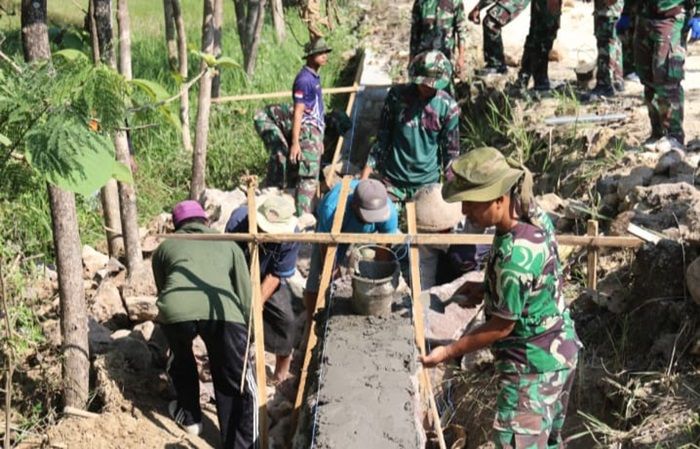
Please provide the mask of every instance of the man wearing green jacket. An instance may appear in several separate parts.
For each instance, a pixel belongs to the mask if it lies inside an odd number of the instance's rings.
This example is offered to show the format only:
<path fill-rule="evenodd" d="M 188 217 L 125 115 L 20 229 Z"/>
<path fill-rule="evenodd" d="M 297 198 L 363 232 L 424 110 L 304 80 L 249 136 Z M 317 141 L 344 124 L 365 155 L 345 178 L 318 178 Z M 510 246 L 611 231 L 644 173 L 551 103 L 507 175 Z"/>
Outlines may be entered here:
<path fill-rule="evenodd" d="M 192 349 L 192 341 L 199 335 L 206 345 L 213 379 L 221 437 L 225 449 L 249 449 L 255 447 L 257 438 L 257 411 L 255 378 L 251 362 L 244 374 L 243 369 L 247 343 L 247 324 L 250 318 L 251 298 L 250 276 L 243 252 L 235 242 L 168 239 L 158 247 L 152 258 L 153 273 L 158 291 L 158 317 L 171 349 L 168 371 L 176 392 L 177 399 L 169 404 L 169 411 L 174 420 L 189 433 L 198 434 L 202 431 L 197 368 Z M 173 222 L 177 234 L 203 235 L 217 232 L 207 227 L 207 215 L 199 203 L 190 200 L 178 203 L 173 209 Z M 240 391 L 241 378 L 245 374 L 245 389 Z"/>

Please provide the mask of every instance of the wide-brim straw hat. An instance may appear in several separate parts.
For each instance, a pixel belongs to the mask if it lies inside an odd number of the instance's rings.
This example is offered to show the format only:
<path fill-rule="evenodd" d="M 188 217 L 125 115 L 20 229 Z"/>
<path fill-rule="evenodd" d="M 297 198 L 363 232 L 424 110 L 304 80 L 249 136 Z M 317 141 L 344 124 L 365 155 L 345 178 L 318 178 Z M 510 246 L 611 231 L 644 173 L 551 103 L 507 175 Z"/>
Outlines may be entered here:
<path fill-rule="evenodd" d="M 461 203 L 448 203 L 443 199 L 441 191 L 443 187 L 438 183 L 425 186 L 418 190 L 414 196 L 416 212 L 416 223 L 418 231 L 425 232 L 432 232 L 448 230 L 454 228 L 464 217 L 461 210 Z"/>
<path fill-rule="evenodd" d="M 485 202 L 494 200 L 508 193 L 524 173 L 524 171 L 510 166 L 504 156 L 497 149 L 490 147 L 483 147 L 472 150 L 456 159 L 451 165 L 448 174 L 448 182 L 443 186 L 442 196 L 448 203 L 464 201 Z"/>
<path fill-rule="evenodd" d="M 279 233 L 294 233 L 299 219 L 295 215 L 295 208 L 293 203 L 289 200 L 281 196 L 274 195 L 264 196 L 259 199 L 259 205 L 256 212 L 257 224 L 262 231 L 272 234 Z"/>

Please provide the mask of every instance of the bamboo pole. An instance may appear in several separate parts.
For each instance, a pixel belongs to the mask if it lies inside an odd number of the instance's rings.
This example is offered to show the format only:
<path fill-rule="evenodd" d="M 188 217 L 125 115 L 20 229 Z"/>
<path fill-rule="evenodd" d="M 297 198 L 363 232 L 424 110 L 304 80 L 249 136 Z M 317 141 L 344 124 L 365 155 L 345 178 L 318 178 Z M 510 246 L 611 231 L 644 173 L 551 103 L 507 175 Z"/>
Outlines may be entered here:
<path fill-rule="evenodd" d="M 356 72 L 354 81 L 352 87 L 359 88 L 359 85 L 362 74 L 362 69 L 365 57 L 365 53 L 363 52 L 359 62 L 358 68 Z M 336 164 L 340 158 L 340 153 L 344 143 L 344 137 L 340 136 L 336 145 L 333 157 L 331 161 L 331 165 Z M 346 109 L 346 114 L 351 118 L 357 94 L 356 92 L 351 92 Z M 331 169 L 329 174 L 329 178 L 325 181 L 327 185 L 331 186 L 336 175 L 335 170 Z M 355 125 L 353 120 L 353 129 Z"/>
<path fill-rule="evenodd" d="M 426 355 L 424 319 L 424 310 L 421 298 L 420 272 L 419 261 L 419 251 L 417 245 L 413 244 L 409 248 L 410 272 L 410 276 L 412 295 L 412 309 L 414 318 L 416 342 L 422 356 Z M 427 396 L 432 417 L 433 425 L 437 436 L 440 449 L 447 449 L 443 434 L 441 421 L 435 401 L 432 387 L 427 369 L 421 365 L 419 379 L 422 390 L 421 394 Z M 406 209 L 408 228 L 409 233 L 413 234 L 417 233 L 415 205 L 414 201 L 406 203 Z"/>
<path fill-rule="evenodd" d="M 587 262 L 587 266 L 588 288 L 595 290 L 597 289 L 597 276 L 598 254 L 598 248 L 594 246 L 590 246 L 588 249 Z M 587 234 L 591 237 L 598 237 L 598 220 L 588 220 L 587 225 Z"/>
<path fill-rule="evenodd" d="M 355 243 L 366 244 L 399 244 L 414 243 L 420 245 L 442 245 L 491 244 L 494 236 L 486 234 L 378 234 L 337 233 L 329 233 L 255 234 L 157 234 L 156 238 L 203 240 L 227 240 L 264 243 L 284 243 L 288 242 L 334 244 L 351 244 Z M 613 236 L 560 235 L 555 238 L 560 246 L 582 246 L 602 248 L 606 247 L 633 248 L 641 246 L 644 242 L 637 237 Z"/>
<path fill-rule="evenodd" d="M 254 241 L 251 245 L 251 256 L 250 269 L 251 277 L 253 322 L 255 342 L 255 358 L 258 399 L 258 407 L 260 448 L 264 449 L 268 448 L 267 398 L 266 385 L 266 372 L 264 346 L 263 321 L 263 309 L 260 274 L 259 249 L 259 243 Z M 255 191 L 257 186 L 256 180 L 252 178 L 248 184 L 248 212 L 249 232 L 253 235 L 257 234 Z M 241 375 L 245 376 L 245 369 Z"/>
<path fill-rule="evenodd" d="M 305 394 L 305 387 L 313 348 L 317 342 L 317 337 L 312 328 L 312 322 L 308 322 L 306 328 L 306 347 L 302 369 L 300 373 L 297 393 L 292 413 L 291 424 L 290 428 L 292 433 L 290 440 L 296 431 L 298 424 L 299 415 Z M 315 316 L 319 310 L 325 306 L 325 302 L 326 292 L 330 284 L 335 259 L 337 250 L 337 244 L 331 241 L 326 250 L 323 265 L 314 311 L 312 316 Z M 343 178 L 338 203 L 333 220 L 331 231 L 333 233 L 340 233 L 346 208 L 351 179 L 350 175 Z"/>
<path fill-rule="evenodd" d="M 211 103 L 222 103 L 242 101 L 253 100 L 259 100 L 289 97 L 291 98 L 291 91 L 287 90 L 283 91 L 257 94 L 245 94 L 221 97 L 211 99 Z M 359 90 L 358 86 L 352 86 L 323 89 L 323 94 L 335 94 L 354 93 Z"/>

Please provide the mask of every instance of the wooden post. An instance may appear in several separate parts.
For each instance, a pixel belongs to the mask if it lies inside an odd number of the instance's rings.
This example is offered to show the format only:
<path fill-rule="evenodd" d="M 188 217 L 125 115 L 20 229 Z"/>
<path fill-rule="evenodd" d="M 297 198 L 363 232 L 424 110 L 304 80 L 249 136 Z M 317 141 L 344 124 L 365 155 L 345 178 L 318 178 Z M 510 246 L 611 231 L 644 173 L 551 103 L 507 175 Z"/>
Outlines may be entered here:
<path fill-rule="evenodd" d="M 420 272 L 419 259 L 419 250 L 416 244 L 412 243 L 409 250 L 410 270 L 410 276 L 412 296 L 412 311 L 414 319 L 416 341 L 421 356 L 426 356 L 424 316 L 424 309 L 421 298 Z M 446 445 L 442 429 L 440 417 L 435 401 L 431 383 L 427 370 L 421 366 L 419 368 L 419 380 L 421 388 L 421 396 L 427 396 L 432 417 L 433 425 L 438 438 L 440 449 L 446 449 Z M 409 234 L 417 234 L 415 202 L 406 202 L 406 208 L 408 231 Z"/>
<path fill-rule="evenodd" d="M 587 276 L 588 278 L 587 287 L 594 290 L 597 290 L 597 276 L 598 254 L 598 247 L 591 245 L 588 247 L 587 264 Z M 587 227 L 587 235 L 591 237 L 598 237 L 598 224 L 597 220 L 588 220 Z"/>
<path fill-rule="evenodd" d="M 259 409 L 259 428 L 260 448 L 268 449 L 267 397 L 266 386 L 266 372 L 264 346 L 263 321 L 263 310 L 259 255 L 259 244 L 251 241 L 251 259 L 250 264 L 252 295 L 253 324 L 255 340 L 255 355 L 256 375 Z M 256 178 L 249 179 L 247 195 L 249 231 L 253 235 L 257 234 L 256 206 L 255 195 L 257 184 Z"/>
<path fill-rule="evenodd" d="M 313 329 L 312 323 L 307 323 L 306 330 L 306 348 L 301 372 L 300 372 L 298 389 L 292 413 L 291 426 L 291 432 L 290 441 L 295 432 L 298 424 L 299 415 L 305 394 L 305 389 L 312 350 L 317 342 L 317 337 Z M 327 247 L 322 267 L 319 288 L 314 308 L 313 317 L 325 304 L 326 292 L 330 284 L 332 273 L 337 251 L 337 243 L 330 243 Z M 339 234 L 341 230 L 347 203 L 348 196 L 352 177 L 346 175 L 343 179 L 338 203 L 333 220 L 331 231 L 331 235 Z"/>

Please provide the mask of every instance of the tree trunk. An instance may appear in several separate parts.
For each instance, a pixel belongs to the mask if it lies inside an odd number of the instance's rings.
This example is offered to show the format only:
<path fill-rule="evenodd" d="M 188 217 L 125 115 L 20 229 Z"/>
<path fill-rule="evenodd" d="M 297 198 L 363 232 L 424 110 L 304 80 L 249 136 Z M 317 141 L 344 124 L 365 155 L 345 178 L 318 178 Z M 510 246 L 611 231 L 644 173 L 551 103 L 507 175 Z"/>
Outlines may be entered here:
<path fill-rule="evenodd" d="M 90 0 L 89 5 L 88 18 L 90 30 L 93 59 L 94 65 L 98 65 L 104 60 L 109 64 L 114 63 L 115 59 L 112 49 L 111 2 L 107 0 Z M 122 234 L 118 189 L 116 181 L 110 180 L 102 188 L 100 192 L 109 255 L 117 258 L 124 251 L 124 245 Z M 103 51 L 107 51 L 110 58 L 106 59 Z"/>
<path fill-rule="evenodd" d="M 30 62 L 34 61 L 50 59 L 50 48 L 48 39 L 47 22 L 47 0 L 22 0 L 21 7 L 21 28 L 24 56 L 25 60 Z"/>
<path fill-rule="evenodd" d="M 113 45 L 112 9 L 111 0 L 91 0 L 90 5 L 92 8 L 97 33 L 99 53 L 102 62 L 109 64 L 116 60 Z"/>
<path fill-rule="evenodd" d="M 136 273 L 141 273 L 143 268 L 143 258 L 140 243 L 135 185 L 121 182 L 117 182 L 118 186 L 120 209 L 120 215 L 124 238 L 128 277 L 130 277 Z M 127 0 L 118 0 L 117 7 L 117 18 L 119 29 L 119 72 L 128 80 L 132 79 L 130 37 L 130 25 Z M 117 160 L 129 168 L 131 160 L 128 137 L 126 131 L 117 131 L 114 136 L 114 140 Z"/>
<path fill-rule="evenodd" d="M 171 0 L 163 0 L 165 27 L 165 35 L 169 66 L 172 71 L 176 71 L 178 68 L 178 52 L 175 34 L 175 20 L 173 10 L 173 4 Z"/>
<path fill-rule="evenodd" d="M 50 184 L 48 188 L 52 219 L 54 240 L 57 262 L 59 285 L 61 331 L 63 339 L 62 353 L 63 367 L 62 365 L 64 399 L 65 405 L 84 409 L 87 403 L 89 390 L 89 359 L 87 315 L 82 275 L 81 249 L 74 195 Z"/>
<path fill-rule="evenodd" d="M 179 0 L 171 0 L 172 10 L 177 32 L 177 44 L 179 64 L 179 72 L 182 82 L 180 89 L 180 118 L 182 126 L 182 132 L 183 146 L 188 153 L 193 153 L 193 148 L 190 130 L 189 107 L 189 88 L 186 82 L 188 75 L 188 52 L 185 26 L 180 4 Z"/>
<path fill-rule="evenodd" d="M 222 52 L 221 50 L 223 15 L 223 0 L 214 0 L 214 31 L 213 35 L 214 39 L 213 46 L 213 53 L 216 58 L 220 57 Z M 218 70 L 214 74 L 212 81 L 212 90 L 211 97 L 215 98 L 219 97 L 220 91 L 220 74 Z"/>
<path fill-rule="evenodd" d="M 271 6 L 273 22 L 277 38 L 277 42 L 280 43 L 286 38 L 286 32 L 284 18 L 283 0 L 271 0 Z"/>
<path fill-rule="evenodd" d="M 87 403 L 89 383 L 89 357 L 86 308 L 82 272 L 81 248 L 74 194 L 62 190 L 55 186 L 47 185 L 52 219 L 53 233 L 58 273 L 61 328 L 63 344 L 62 372 L 64 401 L 66 405 L 83 409 Z M 48 32 L 46 21 L 46 1 L 22 1 L 22 41 L 26 62 L 50 59 Z"/>
<path fill-rule="evenodd" d="M 254 72 L 260 40 L 260 37 L 264 21 L 265 6 L 266 0 L 253 0 L 249 7 L 248 16 L 248 22 L 246 31 L 247 35 L 246 39 L 248 43 L 247 50 L 244 54 L 244 67 L 248 76 L 252 76 Z"/>
<path fill-rule="evenodd" d="M 133 78 L 132 69 L 131 48 L 130 27 L 130 20 L 127 0 L 117 0 L 117 18 L 119 33 L 119 71 L 127 80 L 131 80 Z"/>
<path fill-rule="evenodd" d="M 194 152 L 193 153 L 192 176 L 190 191 L 190 199 L 197 200 L 205 188 L 206 159 L 211 97 L 212 76 L 210 70 L 207 70 L 200 80 L 200 86 L 196 127 Z M 202 52 L 206 54 L 212 54 L 214 37 L 214 6 L 215 0 L 203 0 L 204 5 L 203 12 L 202 39 Z M 201 66 L 203 70 L 206 68 L 204 61 Z"/>

